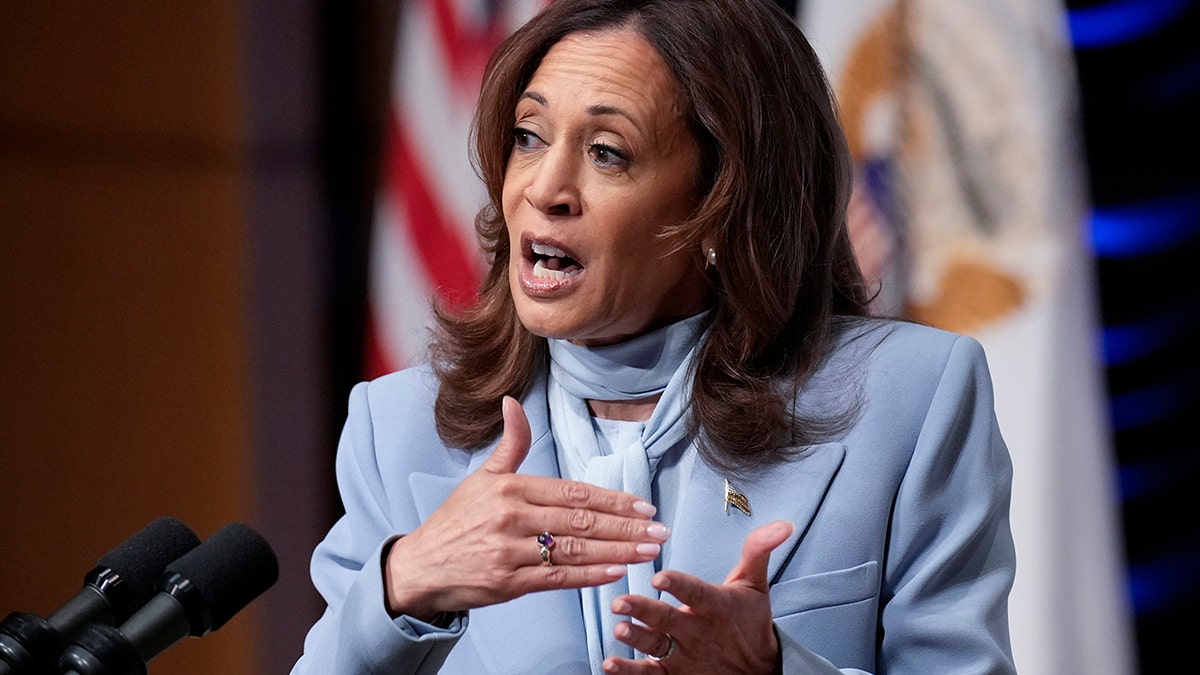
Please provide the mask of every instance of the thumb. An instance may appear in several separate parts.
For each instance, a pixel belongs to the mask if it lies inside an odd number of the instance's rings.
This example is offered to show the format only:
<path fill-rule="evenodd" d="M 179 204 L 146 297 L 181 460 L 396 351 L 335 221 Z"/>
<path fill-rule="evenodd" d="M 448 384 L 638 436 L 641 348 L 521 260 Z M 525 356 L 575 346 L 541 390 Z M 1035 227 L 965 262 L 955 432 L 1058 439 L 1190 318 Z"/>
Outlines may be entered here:
<path fill-rule="evenodd" d="M 504 396 L 502 402 L 502 412 L 504 423 L 504 430 L 500 441 L 493 453 L 484 463 L 480 469 L 496 474 L 515 472 L 528 453 L 531 441 L 531 431 L 527 417 L 520 403 L 510 396 Z"/>
<path fill-rule="evenodd" d="M 748 534 L 744 542 L 741 557 L 726 579 L 725 584 L 738 583 L 766 593 L 768 589 L 768 564 L 771 552 L 791 536 L 794 529 L 793 525 L 786 521 L 775 521 L 759 527 Z"/>

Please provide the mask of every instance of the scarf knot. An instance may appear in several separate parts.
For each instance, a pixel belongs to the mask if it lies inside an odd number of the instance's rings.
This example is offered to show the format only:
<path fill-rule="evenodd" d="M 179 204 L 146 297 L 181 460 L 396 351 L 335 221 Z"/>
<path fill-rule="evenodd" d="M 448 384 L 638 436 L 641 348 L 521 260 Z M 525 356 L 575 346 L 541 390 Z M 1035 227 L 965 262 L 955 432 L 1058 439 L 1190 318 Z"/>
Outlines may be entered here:
<path fill-rule="evenodd" d="M 583 347 L 563 340 L 549 340 L 550 370 L 547 392 L 551 426 L 563 477 L 633 494 L 652 504 L 652 481 L 660 459 L 674 446 L 688 440 L 687 416 L 692 378 L 692 362 L 702 337 L 700 330 L 706 312 L 616 345 L 594 348 Z M 580 589 L 592 672 L 600 674 L 603 659 L 611 655 L 634 658 L 633 650 L 616 639 L 612 632 L 619 619 L 610 610 L 611 602 L 620 595 L 631 592 L 657 598 L 659 593 L 649 584 L 655 570 L 652 562 L 629 565 L 627 577 L 602 586 Z M 634 440 L 623 447 L 614 446 L 610 455 L 602 451 L 586 400 L 633 400 L 661 394 L 649 419 L 642 425 Z"/>

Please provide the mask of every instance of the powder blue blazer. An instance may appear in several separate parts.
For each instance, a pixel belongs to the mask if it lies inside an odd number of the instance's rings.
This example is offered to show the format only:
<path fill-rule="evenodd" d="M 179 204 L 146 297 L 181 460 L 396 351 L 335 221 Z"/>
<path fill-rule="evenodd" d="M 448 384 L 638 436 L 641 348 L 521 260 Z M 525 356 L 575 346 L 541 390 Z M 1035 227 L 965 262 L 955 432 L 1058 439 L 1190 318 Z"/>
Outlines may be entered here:
<path fill-rule="evenodd" d="M 1009 519 L 1011 464 L 994 416 L 991 383 L 982 347 L 971 338 L 910 324 L 873 322 L 848 332 L 796 400 L 800 411 L 832 412 L 857 399 L 860 407 L 852 427 L 828 442 L 797 449 L 794 458 L 737 483 L 750 500 L 754 516 L 720 510 L 725 477 L 701 461 L 694 461 L 661 564 L 720 584 L 740 556 L 742 541 L 754 527 L 779 519 L 794 523 L 794 533 L 770 558 L 771 601 L 786 673 L 1013 673 L 1006 608 L 1015 566 Z M 354 387 L 336 461 L 338 483 L 346 511 L 313 553 L 312 579 L 329 606 L 307 637 L 292 675 L 369 673 L 566 674 L 589 672 L 579 592 L 575 590 L 541 592 L 460 615 L 447 630 L 386 614 L 381 567 L 381 548 L 389 538 L 415 529 L 488 454 L 444 447 L 436 432 L 432 410 L 437 384 L 429 369 L 420 366 Z M 559 477 L 543 378 L 522 401 L 532 428 L 532 446 L 520 472 Z"/>

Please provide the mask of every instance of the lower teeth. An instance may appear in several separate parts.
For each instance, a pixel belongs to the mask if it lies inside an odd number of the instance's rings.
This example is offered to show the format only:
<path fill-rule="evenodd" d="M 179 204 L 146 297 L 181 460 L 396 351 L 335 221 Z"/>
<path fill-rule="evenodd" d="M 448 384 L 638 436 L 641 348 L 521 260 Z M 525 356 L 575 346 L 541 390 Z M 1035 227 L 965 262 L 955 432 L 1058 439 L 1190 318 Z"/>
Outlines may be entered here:
<path fill-rule="evenodd" d="M 573 277 L 580 273 L 583 269 L 576 267 L 568 271 L 560 270 L 552 270 L 546 267 L 544 261 L 539 259 L 535 264 L 533 270 L 533 276 L 537 278 L 556 280 L 560 280 Z"/>

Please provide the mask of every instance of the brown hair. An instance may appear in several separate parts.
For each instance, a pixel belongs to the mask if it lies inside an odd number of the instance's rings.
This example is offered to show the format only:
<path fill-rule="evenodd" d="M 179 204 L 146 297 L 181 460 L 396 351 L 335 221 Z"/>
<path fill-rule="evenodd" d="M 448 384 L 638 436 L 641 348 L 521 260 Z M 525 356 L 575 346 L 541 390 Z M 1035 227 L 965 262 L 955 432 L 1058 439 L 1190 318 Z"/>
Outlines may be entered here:
<path fill-rule="evenodd" d="M 500 204 L 505 171 L 513 143 L 512 128 L 515 105 L 548 50 L 569 33 L 631 28 L 653 46 L 670 69 L 691 112 L 689 123 L 702 151 L 702 201 L 691 218 L 666 232 L 681 248 L 711 241 L 719 256 L 718 272 L 707 274 L 714 303 L 709 332 L 696 360 L 691 423 L 706 461 L 730 470 L 746 469 L 780 457 L 788 447 L 810 442 L 846 423 L 846 418 L 803 418 L 792 408 L 797 392 L 827 352 L 838 321 L 867 314 L 868 296 L 846 232 L 846 211 L 851 183 L 850 160 L 830 88 L 815 53 L 792 20 L 765 0 L 556 0 L 502 44 L 488 64 L 474 123 L 475 160 L 491 201 L 475 219 L 481 245 L 492 261 L 477 304 L 461 316 L 438 311 L 440 330 L 431 352 L 440 387 L 435 408 L 439 434 L 448 445 L 473 449 L 485 446 L 501 433 L 500 397 L 524 395 L 548 359 L 545 340 L 528 332 L 517 318 L 507 277 L 509 244 Z"/>

